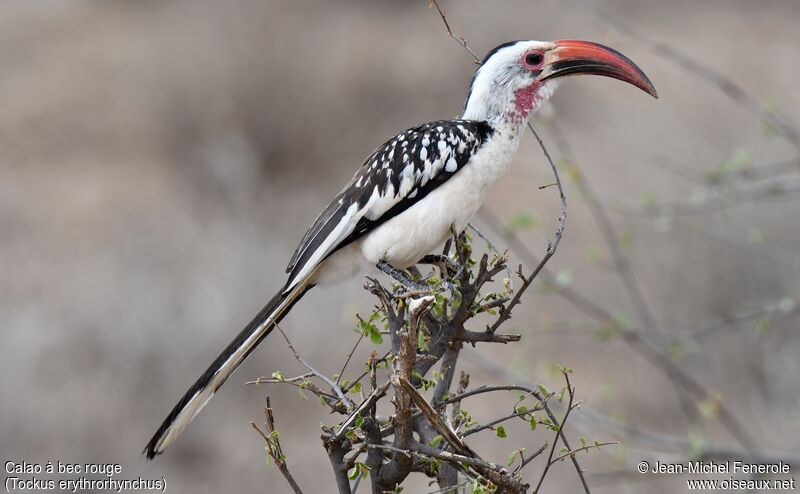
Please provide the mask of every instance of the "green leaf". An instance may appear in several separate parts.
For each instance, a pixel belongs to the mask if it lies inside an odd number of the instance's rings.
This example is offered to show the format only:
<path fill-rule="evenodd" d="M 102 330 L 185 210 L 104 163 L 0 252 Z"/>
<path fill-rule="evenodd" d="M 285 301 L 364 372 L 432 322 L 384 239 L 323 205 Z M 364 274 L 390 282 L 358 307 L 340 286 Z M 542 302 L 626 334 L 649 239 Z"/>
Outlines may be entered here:
<path fill-rule="evenodd" d="M 437 435 L 428 442 L 428 445 L 437 449 L 443 440 L 443 438 L 441 435 Z"/>
<path fill-rule="evenodd" d="M 507 436 L 507 434 L 503 426 L 501 425 L 496 428 L 496 433 L 497 437 L 504 438 L 508 437 Z"/>
<path fill-rule="evenodd" d="M 422 331 L 418 331 L 418 337 L 417 346 L 422 350 L 426 351 L 428 350 L 428 346 L 425 333 Z"/>
<path fill-rule="evenodd" d="M 363 416 L 360 415 L 356 417 L 355 422 L 355 426 L 358 428 L 362 428 L 363 424 L 364 424 L 365 420 Z"/>
<path fill-rule="evenodd" d="M 530 428 L 532 431 L 536 429 L 537 423 L 536 417 L 534 416 L 532 416 L 530 420 Z"/>
<path fill-rule="evenodd" d="M 348 479 L 353 480 L 355 480 L 358 476 L 359 478 L 360 470 L 356 464 L 351 470 L 348 474 Z"/>
<path fill-rule="evenodd" d="M 384 342 L 379 330 L 375 326 L 372 321 L 376 319 L 377 315 L 373 313 L 367 321 L 359 319 L 359 326 L 361 329 L 362 333 L 369 337 L 373 344 L 380 344 Z"/>
<path fill-rule="evenodd" d="M 569 367 L 559 364 L 555 367 L 563 374 L 571 374 L 573 373 L 573 369 Z"/>
<path fill-rule="evenodd" d="M 351 387 L 350 392 L 355 393 L 360 393 L 360 392 L 362 388 L 362 383 L 359 381 L 358 381 Z"/>
<path fill-rule="evenodd" d="M 507 466 L 509 466 L 509 467 L 513 464 L 516 459 L 517 453 L 519 452 L 515 451 L 509 455 L 509 456 L 507 460 Z"/>

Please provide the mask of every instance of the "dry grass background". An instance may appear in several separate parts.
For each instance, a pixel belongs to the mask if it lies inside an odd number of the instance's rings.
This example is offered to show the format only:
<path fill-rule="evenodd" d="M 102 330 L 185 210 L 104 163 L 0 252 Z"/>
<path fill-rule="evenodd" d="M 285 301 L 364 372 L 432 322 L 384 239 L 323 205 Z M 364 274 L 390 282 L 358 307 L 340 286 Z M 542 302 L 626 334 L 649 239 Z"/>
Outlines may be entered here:
<path fill-rule="evenodd" d="M 121 462 L 128 477 L 166 477 L 171 492 L 286 492 L 277 471 L 264 468 L 263 444 L 247 423 L 258 419 L 266 390 L 243 386 L 244 380 L 280 369 L 287 375 L 299 369 L 281 341 L 271 337 L 233 378 L 171 451 L 149 465 L 139 456 L 142 446 L 181 393 L 282 282 L 283 267 L 307 225 L 373 148 L 395 132 L 419 122 L 458 115 L 473 68 L 467 55 L 443 34 L 439 18 L 420 2 L 236 1 L 4 2 L 0 9 L 0 377 L 0 458 L 9 459 Z M 585 38 L 615 46 L 640 64 L 655 83 L 662 99 L 656 101 L 615 81 L 586 78 L 568 80 L 550 106 L 596 192 L 606 201 L 689 198 L 699 187 L 666 169 L 663 159 L 700 177 L 745 149 L 754 165 L 797 156 L 797 151 L 780 138 L 765 136 L 760 122 L 707 85 L 615 31 L 572 2 L 445 2 L 451 23 L 481 53 L 510 38 Z M 614 213 L 615 225 L 633 238 L 627 253 L 662 329 L 674 335 L 775 301 L 800 300 L 798 201 L 761 201 L 669 221 Z M 794 1 L 605 1 L 596 3 L 607 12 L 736 80 L 755 96 L 800 122 L 799 4 Z M 667 378 L 617 339 L 602 341 L 589 335 L 587 318 L 551 293 L 532 293 L 510 324 L 525 335 L 520 345 L 491 349 L 491 356 L 532 381 L 559 382 L 549 371 L 554 361 L 573 367 L 578 396 L 594 409 L 657 432 L 687 438 L 690 429 Z M 766 332 L 730 329 L 675 356 L 680 365 L 721 397 L 765 449 L 800 450 L 798 321 L 791 317 L 774 322 Z M 284 323 L 304 357 L 328 372 L 335 372 L 355 339 L 353 312 L 367 310 L 372 302 L 355 279 L 337 288 L 313 291 Z M 572 184 L 566 184 L 571 207 L 567 233 L 550 268 L 570 274 L 571 283 L 614 314 L 633 313 L 589 212 Z M 330 418 L 288 389 L 270 389 L 289 462 L 307 492 L 332 492 L 331 476 L 317 426 Z M 545 163 L 531 138 L 519 152 L 516 169 L 491 195 L 487 207 L 502 218 L 529 211 L 542 226 L 521 232 L 526 243 L 540 253 L 559 209 L 555 192 L 536 188 L 551 181 Z M 583 459 L 590 472 L 631 471 L 647 449 L 630 444 Z M 589 476 L 595 492 L 684 491 L 676 477 L 652 483 Z M 477 444 L 501 461 L 518 445 L 534 449 L 547 438 L 539 431 L 511 443 L 488 437 Z M 565 464 L 548 483 L 556 491 L 575 492 L 576 477 Z M 736 446 L 712 420 L 703 424 L 708 444 Z M 600 426 L 580 432 L 594 440 L 616 439 Z M 474 370 L 473 383 L 497 381 L 496 377 Z M 475 403 L 475 414 L 492 414 L 491 403 Z"/>

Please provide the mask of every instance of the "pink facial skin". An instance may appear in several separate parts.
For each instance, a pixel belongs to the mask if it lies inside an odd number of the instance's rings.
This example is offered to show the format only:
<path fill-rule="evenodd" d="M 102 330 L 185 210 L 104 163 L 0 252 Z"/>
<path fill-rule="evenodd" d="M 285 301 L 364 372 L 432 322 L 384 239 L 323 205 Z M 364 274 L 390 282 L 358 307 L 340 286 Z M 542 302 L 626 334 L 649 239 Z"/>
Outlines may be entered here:
<path fill-rule="evenodd" d="M 536 105 L 538 101 L 537 94 L 540 84 L 537 82 L 526 87 L 516 90 L 515 95 L 515 100 L 516 114 L 523 118 L 527 118 L 528 114 Z"/>

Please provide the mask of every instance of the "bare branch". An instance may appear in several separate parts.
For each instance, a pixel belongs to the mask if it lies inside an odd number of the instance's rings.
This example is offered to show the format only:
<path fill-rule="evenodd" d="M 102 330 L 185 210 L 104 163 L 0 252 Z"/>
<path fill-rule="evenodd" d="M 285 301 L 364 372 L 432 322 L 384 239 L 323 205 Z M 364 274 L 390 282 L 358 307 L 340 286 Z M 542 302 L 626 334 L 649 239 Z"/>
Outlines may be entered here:
<path fill-rule="evenodd" d="M 352 408 L 354 404 L 350 399 L 345 396 L 338 384 L 335 383 L 329 378 L 315 369 L 300 357 L 286 334 L 278 324 L 274 325 L 282 335 L 297 361 L 301 363 L 311 373 L 316 377 L 326 383 L 331 389 L 348 408 Z"/>
<path fill-rule="evenodd" d="M 574 455 L 582 451 L 587 451 L 605 446 L 613 445 L 617 445 L 620 443 L 616 441 L 612 441 L 610 442 L 600 442 L 593 444 L 580 447 L 573 450 L 570 450 L 555 458 L 550 462 L 553 464 L 558 462 L 564 459 L 568 456 L 574 457 Z"/>
<path fill-rule="evenodd" d="M 267 396 L 264 411 L 266 421 L 265 425 L 267 433 L 263 432 L 254 422 L 250 422 L 251 426 L 259 433 L 265 441 L 267 453 L 272 459 L 281 473 L 289 484 L 295 494 L 302 494 L 302 491 L 289 471 L 280 442 L 278 433 L 275 427 L 274 417 L 269 395 Z"/>
<path fill-rule="evenodd" d="M 338 375 L 335 382 L 337 387 L 346 369 L 346 368 L 350 361 L 358 346 L 364 337 L 364 333 L 362 332 L 357 339 L 352 349 L 344 363 L 341 370 Z"/>
<path fill-rule="evenodd" d="M 473 58 L 475 64 L 480 65 L 481 61 L 477 54 L 470 48 L 467 42 L 464 38 L 460 36 L 456 36 L 452 31 L 447 20 L 445 12 L 441 9 L 437 1 L 438 0 L 430 0 L 429 5 L 429 9 L 431 6 L 435 6 L 445 26 L 448 35 L 462 46 Z"/>
<path fill-rule="evenodd" d="M 574 390 L 571 385 L 567 371 L 562 373 L 566 381 L 567 391 L 569 396 L 569 400 L 563 420 L 561 422 L 561 426 L 557 427 L 556 437 L 553 440 L 549 453 L 547 462 L 536 486 L 533 492 L 539 492 L 542 484 L 548 472 L 550 467 L 553 463 L 553 455 L 559 439 L 559 436 L 573 408 Z"/>

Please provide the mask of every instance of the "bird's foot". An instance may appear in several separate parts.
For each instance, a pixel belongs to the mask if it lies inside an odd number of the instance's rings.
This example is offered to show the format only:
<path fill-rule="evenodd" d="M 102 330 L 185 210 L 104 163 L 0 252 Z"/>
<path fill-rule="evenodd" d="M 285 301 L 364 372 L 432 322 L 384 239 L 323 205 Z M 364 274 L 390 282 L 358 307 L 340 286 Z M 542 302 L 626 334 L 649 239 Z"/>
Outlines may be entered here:
<path fill-rule="evenodd" d="M 444 264 L 447 268 L 447 276 L 454 279 L 459 278 L 463 272 L 464 266 L 460 264 L 450 257 L 442 254 L 430 254 L 423 257 L 417 264 L 440 265 Z"/>
<path fill-rule="evenodd" d="M 443 280 L 436 283 L 427 283 L 415 281 L 403 271 L 382 260 L 376 266 L 379 270 L 388 275 L 400 285 L 396 291 L 394 296 L 405 297 L 421 294 L 427 294 L 440 291 L 443 288 L 455 294 L 457 290 L 457 286 L 449 280 Z"/>
<path fill-rule="evenodd" d="M 417 292 L 425 292 L 429 291 L 429 286 L 418 282 L 409 277 L 406 272 L 395 267 L 385 261 L 381 260 L 375 265 L 379 270 L 388 275 L 400 285 L 404 292 L 410 291 Z"/>

